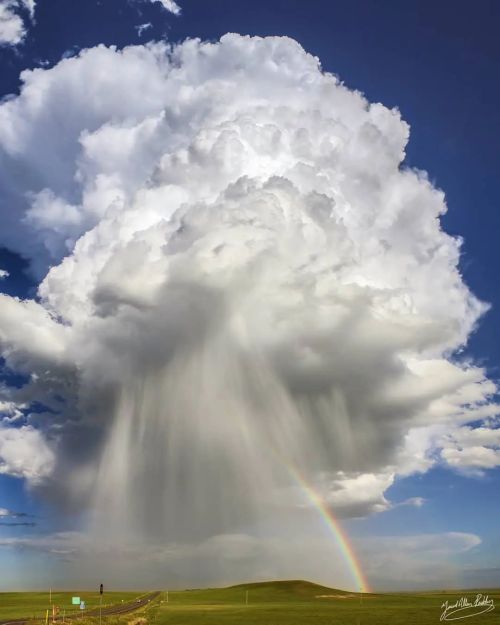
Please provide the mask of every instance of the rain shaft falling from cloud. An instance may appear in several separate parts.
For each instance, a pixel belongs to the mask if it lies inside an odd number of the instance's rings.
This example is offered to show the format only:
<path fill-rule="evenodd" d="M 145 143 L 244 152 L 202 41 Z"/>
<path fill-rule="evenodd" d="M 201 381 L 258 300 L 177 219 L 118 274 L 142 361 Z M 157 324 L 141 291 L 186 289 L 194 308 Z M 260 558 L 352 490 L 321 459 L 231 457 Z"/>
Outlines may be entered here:
<path fill-rule="evenodd" d="M 389 508 L 384 493 L 397 476 L 424 470 L 457 454 L 440 454 L 466 423 L 483 419 L 485 429 L 493 428 L 497 407 L 489 402 L 496 388 L 479 368 L 451 357 L 463 346 L 486 307 L 469 292 L 458 271 L 460 241 L 442 231 L 439 218 L 446 210 L 443 193 L 433 187 L 424 173 L 401 167 L 410 130 L 399 114 L 346 88 L 289 38 L 250 38 L 228 33 L 217 44 L 189 40 L 177 46 L 151 44 L 119 50 L 98 46 L 47 70 L 25 71 L 22 94 L 0 106 L 0 174 L 5 192 L 3 243 L 29 254 L 40 281 L 38 301 L 21 301 L 1 295 L 0 332 L 4 356 L 11 367 L 32 376 L 23 390 L 4 389 L 10 413 L 36 399 L 52 410 L 32 415 L 15 437 L 7 420 L 0 428 L 0 471 L 23 476 L 62 504 L 86 506 L 99 531 L 124 545 L 133 540 L 189 547 L 193 562 L 207 553 L 207 541 L 225 539 L 239 554 L 224 565 L 246 575 L 274 574 L 272 549 L 241 549 L 241 540 L 268 540 L 277 526 L 279 538 L 304 524 L 304 502 L 285 466 L 296 466 L 339 516 L 357 516 Z M 309 546 L 299 540 L 276 573 L 296 576 Z M 9 173 L 21 167 L 30 174 L 20 178 Z M 46 461 L 33 467 L 34 450 Z M 214 572 L 209 558 L 205 576 Z M 65 134 L 55 131 L 64 122 Z"/>

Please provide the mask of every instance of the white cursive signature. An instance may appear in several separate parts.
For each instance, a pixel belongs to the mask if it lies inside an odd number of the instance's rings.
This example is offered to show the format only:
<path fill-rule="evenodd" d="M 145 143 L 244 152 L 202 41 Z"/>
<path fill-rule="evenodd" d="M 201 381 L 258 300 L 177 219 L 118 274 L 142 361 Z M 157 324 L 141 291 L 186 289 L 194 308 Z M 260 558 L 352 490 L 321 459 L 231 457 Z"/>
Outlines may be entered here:
<path fill-rule="evenodd" d="M 471 602 L 466 597 L 462 597 L 455 602 L 451 604 L 447 601 L 444 602 L 441 607 L 443 610 L 439 621 L 452 621 L 479 615 L 494 610 L 494 601 L 488 597 L 488 595 L 477 594 L 475 600 Z"/>

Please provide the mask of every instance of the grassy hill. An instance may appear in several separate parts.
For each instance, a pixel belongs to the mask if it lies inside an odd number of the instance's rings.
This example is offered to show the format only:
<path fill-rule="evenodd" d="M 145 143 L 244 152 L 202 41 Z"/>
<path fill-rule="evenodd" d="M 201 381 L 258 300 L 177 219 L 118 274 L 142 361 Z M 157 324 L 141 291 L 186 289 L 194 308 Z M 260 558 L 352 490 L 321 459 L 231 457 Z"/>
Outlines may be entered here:
<path fill-rule="evenodd" d="M 275 601 L 279 599 L 288 600 L 311 600 L 312 598 L 329 596 L 342 597 L 352 597 L 353 593 L 324 586 L 304 580 L 288 580 L 284 581 L 270 581 L 253 583 L 241 584 L 229 587 L 227 591 L 235 591 L 248 592 L 251 597 L 256 598 L 261 601 Z"/>
<path fill-rule="evenodd" d="M 242 584 L 230 587 L 199 590 L 171 591 L 163 594 L 158 602 L 147 611 L 148 622 L 154 625 L 434 625 L 439 622 L 442 611 L 442 605 L 447 599 L 450 603 L 465 595 L 473 601 L 477 591 L 453 591 L 447 592 L 356 594 L 300 580 Z M 497 605 L 497 609 L 481 616 L 467 618 L 468 625 L 500 625 L 500 590 L 487 591 Z"/>

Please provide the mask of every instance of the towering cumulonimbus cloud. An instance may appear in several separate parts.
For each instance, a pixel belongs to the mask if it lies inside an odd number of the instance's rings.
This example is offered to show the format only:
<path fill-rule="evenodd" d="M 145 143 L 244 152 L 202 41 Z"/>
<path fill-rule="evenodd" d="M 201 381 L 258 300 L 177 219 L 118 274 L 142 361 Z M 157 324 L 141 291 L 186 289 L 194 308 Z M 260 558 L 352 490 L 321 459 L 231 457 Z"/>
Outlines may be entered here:
<path fill-rule="evenodd" d="M 28 255 L 40 280 L 37 300 L 22 301 L 5 295 L 0 298 L 0 339 L 7 366 L 31 377 L 23 389 L 4 388 L 5 418 L 0 427 L 0 471 L 8 472 L 13 463 L 1 455 L 14 445 L 39 446 L 39 463 L 29 454 L 11 470 L 63 502 L 85 504 L 114 538 L 147 535 L 148 539 L 204 544 L 210 537 L 239 535 L 250 527 L 269 528 L 278 509 L 300 525 L 304 506 L 293 472 L 300 471 L 339 516 L 359 516 L 391 507 L 384 493 L 396 479 L 441 463 L 477 472 L 498 464 L 497 406 L 490 400 L 497 389 L 481 368 L 456 358 L 486 307 L 469 292 L 459 273 L 460 240 L 443 232 L 439 219 L 446 210 L 444 195 L 430 183 L 425 173 L 402 166 L 410 130 L 399 114 L 347 88 L 290 38 L 250 38 L 230 33 L 214 44 L 191 39 L 177 46 L 157 43 L 120 49 L 97 46 L 46 70 L 24 71 L 22 93 L 0 105 L 0 171 L 3 244 Z M 454 446 L 471 439 L 475 450 L 468 455 Z M 483 420 L 480 437 L 466 424 Z M 46 411 L 29 412 L 33 401 L 48 407 Z"/>

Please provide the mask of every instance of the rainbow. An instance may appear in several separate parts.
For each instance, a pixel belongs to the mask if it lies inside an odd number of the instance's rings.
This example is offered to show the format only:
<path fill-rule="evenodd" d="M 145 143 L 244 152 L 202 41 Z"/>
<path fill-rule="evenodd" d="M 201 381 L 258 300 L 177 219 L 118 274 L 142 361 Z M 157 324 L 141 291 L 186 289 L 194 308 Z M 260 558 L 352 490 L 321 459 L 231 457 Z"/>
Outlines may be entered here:
<path fill-rule="evenodd" d="M 314 489 L 304 476 L 300 474 L 298 470 L 287 462 L 286 464 L 287 468 L 300 486 L 309 500 L 318 511 L 325 526 L 334 539 L 339 548 L 344 560 L 348 567 L 354 582 L 356 590 L 362 593 L 371 591 L 370 587 L 348 537 L 335 517 L 325 504 L 322 498 Z"/>

